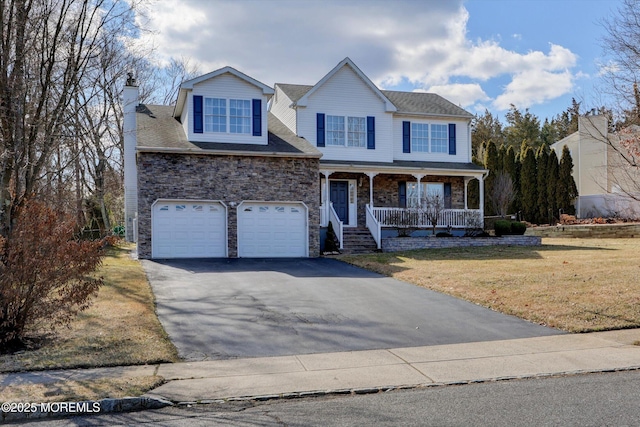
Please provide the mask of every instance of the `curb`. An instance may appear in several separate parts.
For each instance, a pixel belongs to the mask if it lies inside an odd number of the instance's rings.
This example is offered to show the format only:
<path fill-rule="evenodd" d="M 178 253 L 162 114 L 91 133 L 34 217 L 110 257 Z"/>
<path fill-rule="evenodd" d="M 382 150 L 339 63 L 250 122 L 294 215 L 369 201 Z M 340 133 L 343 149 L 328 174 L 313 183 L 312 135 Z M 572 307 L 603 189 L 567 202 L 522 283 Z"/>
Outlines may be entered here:
<path fill-rule="evenodd" d="M 29 404 L 27 403 L 19 404 L 11 411 L 0 411 L 0 424 L 21 420 L 41 419 L 65 417 L 85 415 L 97 415 L 109 413 L 130 412 L 151 409 L 157 409 L 174 405 L 170 401 L 157 397 L 141 396 L 143 397 L 108 398 L 95 401 L 90 400 L 75 402 L 52 402 L 48 404 Z"/>
<path fill-rule="evenodd" d="M 582 370 L 509 376 L 445 382 L 413 384 L 394 386 L 368 387 L 362 388 L 351 388 L 319 390 L 262 395 L 251 395 L 231 397 L 216 399 L 206 399 L 194 401 L 175 401 L 171 403 L 180 406 L 190 406 L 202 404 L 221 404 L 235 402 L 263 402 L 277 400 L 285 400 L 346 395 L 352 396 L 392 392 L 392 391 L 421 389 L 472 384 L 504 382 L 518 380 L 535 379 L 603 373 L 640 371 L 640 365 L 627 367 L 606 369 Z M 158 396 L 160 400 L 167 401 L 165 397 Z"/>

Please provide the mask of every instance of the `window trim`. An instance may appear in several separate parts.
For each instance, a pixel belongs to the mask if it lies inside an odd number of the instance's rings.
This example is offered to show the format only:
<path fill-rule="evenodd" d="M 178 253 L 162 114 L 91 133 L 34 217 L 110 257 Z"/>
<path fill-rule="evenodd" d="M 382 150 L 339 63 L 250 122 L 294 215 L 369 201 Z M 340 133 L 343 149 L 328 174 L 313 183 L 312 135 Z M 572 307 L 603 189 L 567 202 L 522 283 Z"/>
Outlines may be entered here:
<path fill-rule="evenodd" d="M 326 147 L 339 147 L 365 149 L 368 149 L 368 124 L 367 120 L 368 116 L 361 116 L 337 115 L 325 114 L 325 119 L 324 128 L 325 138 L 324 142 Z M 359 120 L 362 126 L 362 130 L 352 131 L 349 125 L 353 118 Z M 330 118 L 333 122 L 334 118 L 342 118 L 342 130 L 338 129 L 330 125 Z M 357 134 L 361 137 L 357 140 L 358 145 L 352 144 L 351 134 Z M 334 132 L 341 134 L 341 138 L 335 138 Z M 333 142 L 337 140 L 341 141 L 340 145 Z"/>
<path fill-rule="evenodd" d="M 419 153 L 442 154 L 450 154 L 451 136 L 450 124 L 426 121 L 405 121 L 403 124 L 403 138 L 406 137 L 407 130 L 409 130 L 409 147 L 403 146 L 403 153 Z M 422 135 L 423 131 L 419 131 L 416 127 L 426 127 L 426 137 Z M 444 132 L 444 136 L 435 138 L 433 134 L 440 135 Z M 404 123 L 408 123 L 409 129 L 404 129 Z M 416 144 L 416 140 L 422 140 L 421 144 Z"/>
<path fill-rule="evenodd" d="M 252 127 L 253 113 L 253 103 L 252 99 L 236 98 L 225 97 L 203 96 L 203 134 L 219 134 L 236 135 L 251 136 L 253 131 Z M 206 105 L 208 100 L 223 100 L 225 111 L 224 131 L 207 130 L 207 117 L 224 117 L 220 114 L 208 114 Z M 248 105 L 248 116 L 231 116 L 231 101 L 239 101 Z M 232 132 L 231 127 L 231 121 L 232 117 L 245 119 L 248 130 L 245 132 Z M 212 123 L 212 129 L 215 124 L 216 123 Z"/>

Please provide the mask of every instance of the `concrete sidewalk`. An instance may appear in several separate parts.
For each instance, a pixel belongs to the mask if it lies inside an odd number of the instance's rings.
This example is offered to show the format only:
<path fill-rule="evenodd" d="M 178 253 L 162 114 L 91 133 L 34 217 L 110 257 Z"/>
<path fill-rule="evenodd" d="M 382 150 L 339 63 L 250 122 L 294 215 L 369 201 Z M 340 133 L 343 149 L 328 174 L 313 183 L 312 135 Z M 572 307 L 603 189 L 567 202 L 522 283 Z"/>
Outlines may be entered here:
<path fill-rule="evenodd" d="M 49 383 L 65 380 L 82 380 L 115 377 L 157 375 L 161 376 L 168 382 L 150 392 L 144 397 L 161 398 L 174 402 L 206 402 L 224 400 L 277 398 L 339 393 L 361 393 L 400 388 L 497 380 L 503 379 L 631 369 L 640 369 L 640 347 L 632 344 L 640 339 L 640 329 L 584 334 L 571 334 L 533 338 L 409 348 L 224 360 L 142 366 L 3 374 L 0 378 L 0 389 L 8 385 Z"/>

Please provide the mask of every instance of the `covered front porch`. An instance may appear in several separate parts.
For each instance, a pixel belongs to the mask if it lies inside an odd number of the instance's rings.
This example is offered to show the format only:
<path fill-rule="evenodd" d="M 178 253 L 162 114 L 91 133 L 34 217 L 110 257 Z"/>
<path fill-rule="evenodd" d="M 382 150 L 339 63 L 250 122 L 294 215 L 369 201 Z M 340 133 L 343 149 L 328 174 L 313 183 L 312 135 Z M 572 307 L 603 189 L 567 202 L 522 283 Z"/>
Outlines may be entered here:
<path fill-rule="evenodd" d="M 401 227 L 411 218 L 411 227 L 419 229 L 431 229 L 432 225 L 418 207 L 425 194 L 441 194 L 444 204 L 438 215 L 438 228 L 464 229 L 483 225 L 484 181 L 487 171 L 474 164 L 463 164 L 428 162 L 395 162 L 388 164 L 360 163 L 342 163 L 334 161 L 321 161 L 320 173 L 321 187 L 320 226 L 326 228 L 330 222 L 340 244 L 340 249 L 344 249 L 344 230 L 367 228 L 374 240 L 379 250 L 385 229 L 390 230 Z M 469 208 L 469 184 L 474 178 L 479 181 L 479 208 Z"/>

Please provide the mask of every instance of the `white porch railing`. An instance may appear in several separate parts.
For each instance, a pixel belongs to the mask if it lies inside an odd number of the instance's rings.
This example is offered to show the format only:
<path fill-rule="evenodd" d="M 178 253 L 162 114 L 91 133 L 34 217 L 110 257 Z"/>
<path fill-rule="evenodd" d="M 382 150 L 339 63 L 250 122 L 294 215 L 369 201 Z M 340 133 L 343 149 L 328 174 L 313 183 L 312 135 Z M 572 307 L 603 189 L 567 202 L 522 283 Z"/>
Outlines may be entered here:
<path fill-rule="evenodd" d="M 374 239 L 377 245 L 377 249 L 381 249 L 381 227 L 380 223 L 376 218 L 373 211 L 367 203 L 366 208 L 366 225 Z"/>
<path fill-rule="evenodd" d="M 339 241 L 339 249 L 343 250 L 343 222 L 339 218 L 334 208 L 333 207 L 333 203 L 329 203 L 329 221 L 332 225 L 335 233 Z"/>
<path fill-rule="evenodd" d="M 396 227 L 400 224 L 410 224 L 422 228 L 429 228 L 433 225 L 427 220 L 425 215 L 420 213 L 417 209 L 405 208 L 395 208 L 373 207 L 373 215 L 379 224 L 383 227 Z M 481 224 L 481 215 L 480 210 L 474 209 L 446 209 L 440 215 L 438 219 L 438 227 L 466 228 L 473 224 Z"/>

